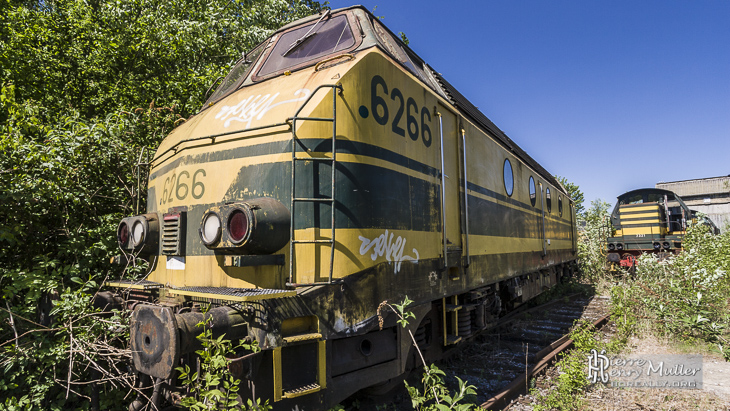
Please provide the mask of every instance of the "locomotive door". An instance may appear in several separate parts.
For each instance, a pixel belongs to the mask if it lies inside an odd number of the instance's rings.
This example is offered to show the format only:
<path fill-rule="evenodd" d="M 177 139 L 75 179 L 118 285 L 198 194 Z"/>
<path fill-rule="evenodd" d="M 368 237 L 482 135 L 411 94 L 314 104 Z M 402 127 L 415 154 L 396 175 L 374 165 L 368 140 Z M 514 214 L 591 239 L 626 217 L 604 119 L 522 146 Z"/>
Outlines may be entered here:
<path fill-rule="evenodd" d="M 539 189 L 541 201 L 541 230 L 542 250 L 542 254 L 543 258 L 547 253 L 546 234 L 546 228 L 545 205 L 545 190 L 543 187 L 542 181 L 539 184 Z"/>
<path fill-rule="evenodd" d="M 455 114 L 440 104 L 437 107 L 439 123 L 441 144 L 441 168 L 442 224 L 443 228 L 442 245 L 445 258 L 445 267 L 459 267 L 461 262 L 462 248 L 461 205 L 460 188 L 461 184 L 460 155 L 460 136 L 458 132 L 458 120 Z M 458 276 L 457 270 L 452 276 Z"/>

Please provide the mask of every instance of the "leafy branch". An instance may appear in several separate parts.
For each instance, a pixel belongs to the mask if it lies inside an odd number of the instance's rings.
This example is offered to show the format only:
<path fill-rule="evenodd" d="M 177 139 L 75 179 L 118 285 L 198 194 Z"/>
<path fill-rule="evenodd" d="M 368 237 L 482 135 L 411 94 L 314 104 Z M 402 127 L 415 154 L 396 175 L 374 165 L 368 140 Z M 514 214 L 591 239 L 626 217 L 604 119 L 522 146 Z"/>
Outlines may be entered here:
<path fill-rule="evenodd" d="M 459 386 L 457 392 L 451 395 L 444 381 L 445 373 L 434 364 L 428 366 L 411 330 L 407 328 L 411 319 L 416 319 L 415 315 L 406 309 L 414 302 L 406 296 L 400 304 L 391 304 L 384 300 L 378 307 L 377 313 L 381 330 L 384 322 L 382 312 L 384 308 L 388 308 L 398 316 L 397 323 L 407 331 L 414 347 L 419 355 L 424 368 L 424 372 L 421 382 L 423 386 L 423 393 L 416 387 L 404 382 L 411 399 L 413 407 L 419 411 L 445 411 L 449 410 L 466 411 L 477 408 L 472 404 L 460 404 L 466 397 L 476 394 L 475 387 L 456 377 Z"/>
<path fill-rule="evenodd" d="M 241 342 L 235 346 L 222 335 L 214 339 L 212 329 L 212 317 L 208 317 L 196 325 L 203 328 L 203 332 L 196 337 L 201 343 L 202 349 L 196 351 L 199 357 L 200 365 L 200 371 L 192 371 L 187 363 L 184 367 L 176 367 L 182 384 L 188 388 L 188 394 L 181 400 L 181 405 L 189 409 L 197 411 L 216 409 L 232 410 L 237 409 L 248 409 L 265 410 L 269 409 L 268 400 L 262 404 L 257 397 L 255 404 L 250 398 L 246 408 L 239 400 L 239 389 L 240 379 L 236 379 L 231 373 L 228 367 L 230 361 L 228 357 L 235 353 L 239 348 L 255 353 L 260 351 L 257 340 L 252 343 Z"/>

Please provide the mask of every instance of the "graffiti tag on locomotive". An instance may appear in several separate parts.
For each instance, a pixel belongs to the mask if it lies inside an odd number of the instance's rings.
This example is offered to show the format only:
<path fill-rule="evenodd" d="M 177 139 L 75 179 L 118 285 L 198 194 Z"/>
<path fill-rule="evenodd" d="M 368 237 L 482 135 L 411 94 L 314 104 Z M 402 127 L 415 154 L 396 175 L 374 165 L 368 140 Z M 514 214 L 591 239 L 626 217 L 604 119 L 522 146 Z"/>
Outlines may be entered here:
<path fill-rule="evenodd" d="M 407 332 L 414 332 L 428 362 L 439 358 L 494 322 L 499 315 L 549 288 L 572 269 L 576 248 L 575 211 L 563 187 L 447 82 L 361 6 L 319 14 L 284 27 L 249 53 L 236 65 L 199 114 L 174 130 L 161 144 L 150 167 L 147 213 L 122 220 L 117 234 L 123 250 L 150 260 L 150 271 L 141 278 L 107 283 L 132 308 L 131 345 L 135 370 L 158 383 L 152 402 L 172 401 L 179 384 L 175 369 L 182 364 L 194 365 L 199 322 L 210 317 L 214 333 L 236 341 L 258 342 L 260 353 L 240 352 L 231 370 L 242 380 L 242 395 L 268 399 L 275 409 L 327 408 L 360 390 L 387 382 L 419 364 Z M 415 302 L 408 308 L 417 316 L 405 330 L 391 313 L 379 324 L 377 310 L 381 301 L 399 302 L 407 296 Z M 141 398 L 131 408 L 143 406 L 147 399 Z"/>

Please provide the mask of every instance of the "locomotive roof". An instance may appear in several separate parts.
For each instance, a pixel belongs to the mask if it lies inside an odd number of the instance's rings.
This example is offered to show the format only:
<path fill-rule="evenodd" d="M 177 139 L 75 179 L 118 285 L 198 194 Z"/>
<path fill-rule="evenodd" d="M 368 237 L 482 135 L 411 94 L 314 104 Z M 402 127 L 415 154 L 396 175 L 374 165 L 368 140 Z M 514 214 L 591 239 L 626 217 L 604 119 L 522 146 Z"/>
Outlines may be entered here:
<path fill-rule="evenodd" d="M 638 194 L 649 194 L 670 195 L 679 198 L 675 193 L 669 190 L 662 189 L 656 188 L 642 188 L 638 189 L 632 190 L 618 196 L 617 198 L 620 202 L 625 199 L 629 197 L 634 196 Z"/>
<path fill-rule="evenodd" d="M 403 47 L 416 56 L 423 62 L 425 67 L 436 80 L 441 88 L 442 93 L 459 111 L 463 115 L 467 117 L 477 125 L 492 135 L 498 142 L 542 176 L 547 181 L 561 190 L 567 196 L 567 191 L 557 179 L 512 140 L 484 114 L 451 84 L 437 71 L 430 66 L 407 45 L 400 40 L 399 36 L 393 35 L 393 37 Z M 376 18 L 373 14 L 363 6 L 359 5 L 335 10 L 338 11 L 356 8 L 360 8 L 367 12 L 371 17 Z M 382 25 L 392 34 L 394 33 L 385 25 Z"/>
<path fill-rule="evenodd" d="M 429 74 L 435 81 L 426 81 L 422 76 L 416 75 L 442 97 L 447 99 L 462 115 L 473 122 L 484 131 L 490 134 L 496 141 L 538 173 L 541 177 L 567 195 L 567 191 L 557 179 L 522 149 L 500 129 L 485 115 L 439 73 L 430 66 L 386 26 L 381 23 L 384 28 L 389 32 L 394 40 L 410 54 L 416 57 L 422 65 L 421 69 Z M 303 18 L 288 24 L 279 29 L 274 33 L 281 33 L 291 28 L 320 18 L 328 10 L 323 10 L 322 12 Z M 352 9 L 360 9 L 373 19 L 378 20 L 368 9 L 361 5 L 352 6 L 329 11 L 333 14 Z"/>
<path fill-rule="evenodd" d="M 617 218 L 620 206 L 625 205 L 627 200 L 633 197 L 641 195 L 643 200 L 647 198 L 648 195 L 654 195 L 671 197 L 679 203 L 681 207 L 688 211 L 693 212 L 683 201 L 677 194 L 669 190 L 654 188 L 642 188 L 629 191 L 618 196 L 618 200 L 612 213 L 613 218 Z"/>
<path fill-rule="evenodd" d="M 512 140 L 485 115 L 439 73 L 428 64 L 424 63 L 425 67 L 436 80 L 441 90 L 437 90 L 451 102 L 459 111 L 463 115 L 468 118 L 485 131 L 491 134 L 498 142 L 542 176 L 547 181 L 557 187 L 567 195 L 567 191 L 557 179 Z M 321 13 L 300 19 L 281 28 L 277 32 L 285 31 L 290 28 L 319 18 Z M 373 18 L 377 18 L 368 9 L 361 5 L 354 5 L 348 7 L 332 10 L 332 14 L 351 9 L 361 9 Z M 382 25 L 392 34 L 394 39 L 404 48 L 424 62 L 409 46 L 401 41 L 385 24 Z"/>

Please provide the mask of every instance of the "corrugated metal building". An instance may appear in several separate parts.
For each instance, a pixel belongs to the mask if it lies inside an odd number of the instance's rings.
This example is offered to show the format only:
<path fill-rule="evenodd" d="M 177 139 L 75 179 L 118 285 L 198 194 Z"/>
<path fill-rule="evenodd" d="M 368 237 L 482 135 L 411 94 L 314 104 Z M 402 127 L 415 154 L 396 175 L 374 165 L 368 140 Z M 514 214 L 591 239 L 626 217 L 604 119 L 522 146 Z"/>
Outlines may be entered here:
<path fill-rule="evenodd" d="M 657 183 L 655 187 L 672 191 L 681 197 L 684 202 L 688 205 L 690 209 L 704 213 L 724 232 L 730 228 L 730 174 L 729 176 L 671 182 L 663 182 Z"/>

